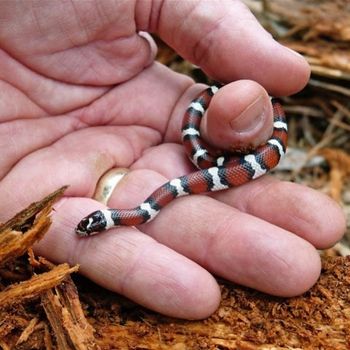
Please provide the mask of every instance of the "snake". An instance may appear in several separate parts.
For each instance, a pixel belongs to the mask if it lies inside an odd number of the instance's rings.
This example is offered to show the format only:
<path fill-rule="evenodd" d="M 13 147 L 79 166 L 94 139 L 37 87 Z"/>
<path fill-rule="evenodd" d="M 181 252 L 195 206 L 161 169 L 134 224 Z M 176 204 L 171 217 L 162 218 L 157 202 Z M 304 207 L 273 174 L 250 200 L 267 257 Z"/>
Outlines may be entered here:
<path fill-rule="evenodd" d="M 83 218 L 78 224 L 75 231 L 79 236 L 89 236 L 114 227 L 125 226 L 137 226 L 148 222 L 154 219 L 164 207 L 175 199 L 183 196 L 224 190 L 245 184 L 260 177 L 278 165 L 279 161 L 284 155 L 286 151 L 288 132 L 285 114 L 279 100 L 271 97 L 273 112 L 273 131 L 271 137 L 263 144 L 246 154 L 240 152 L 214 151 L 200 136 L 200 124 L 212 98 L 223 85 L 213 85 L 201 92 L 190 104 L 185 113 L 182 124 L 182 143 L 189 158 L 199 170 L 173 179 L 165 183 L 157 189 L 143 202 L 135 208 L 129 209 L 110 209 L 98 210 Z"/>

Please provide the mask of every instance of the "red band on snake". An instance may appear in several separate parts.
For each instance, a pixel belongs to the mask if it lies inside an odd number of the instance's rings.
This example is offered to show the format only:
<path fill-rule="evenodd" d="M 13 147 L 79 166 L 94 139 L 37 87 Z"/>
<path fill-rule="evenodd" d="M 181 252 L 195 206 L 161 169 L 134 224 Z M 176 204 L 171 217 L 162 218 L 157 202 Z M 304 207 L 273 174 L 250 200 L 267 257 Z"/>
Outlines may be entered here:
<path fill-rule="evenodd" d="M 162 208 L 176 198 L 187 195 L 223 190 L 241 185 L 257 178 L 263 175 L 276 166 L 286 150 L 287 140 L 287 125 L 283 109 L 276 99 L 271 100 L 273 107 L 274 120 L 272 137 L 265 144 L 260 146 L 251 153 L 247 154 L 224 154 L 217 156 L 210 153 L 207 146 L 200 136 L 200 123 L 213 95 L 218 91 L 219 87 L 211 86 L 204 91 L 191 102 L 184 116 L 182 128 L 182 140 L 187 153 L 192 162 L 201 170 L 174 179 L 166 183 L 153 192 L 146 200 L 137 207 L 132 209 L 108 209 L 95 211 L 80 221 L 76 228 L 76 233 L 81 236 L 88 236 L 117 226 L 136 226 L 150 221 L 159 213 Z"/>

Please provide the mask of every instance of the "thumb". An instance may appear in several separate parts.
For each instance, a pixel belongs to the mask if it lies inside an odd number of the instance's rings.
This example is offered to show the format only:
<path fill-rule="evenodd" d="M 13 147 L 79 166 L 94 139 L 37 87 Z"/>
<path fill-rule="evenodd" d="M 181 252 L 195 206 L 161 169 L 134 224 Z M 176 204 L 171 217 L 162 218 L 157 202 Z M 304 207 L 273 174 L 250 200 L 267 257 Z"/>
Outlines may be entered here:
<path fill-rule="evenodd" d="M 252 81 L 246 80 L 241 80 L 229 84 L 223 87 L 215 94 L 201 123 L 201 134 L 207 142 L 219 149 L 232 151 L 233 150 L 240 150 L 253 149 L 264 143 L 271 135 L 273 127 L 273 113 L 270 99 L 266 91 L 258 84 Z"/>
<path fill-rule="evenodd" d="M 165 0 L 161 6 L 156 6 L 159 2 L 153 0 L 153 7 L 159 9 L 149 22 L 152 27 L 147 29 L 156 31 L 159 36 L 185 58 L 200 66 L 207 74 L 219 81 L 228 82 L 240 79 L 250 79 L 259 83 L 271 94 L 276 96 L 292 94 L 303 88 L 307 82 L 310 72 L 309 68 L 303 57 L 277 43 L 261 26 L 245 5 L 238 0 L 224 1 L 205 1 L 201 0 L 183 1 Z"/>

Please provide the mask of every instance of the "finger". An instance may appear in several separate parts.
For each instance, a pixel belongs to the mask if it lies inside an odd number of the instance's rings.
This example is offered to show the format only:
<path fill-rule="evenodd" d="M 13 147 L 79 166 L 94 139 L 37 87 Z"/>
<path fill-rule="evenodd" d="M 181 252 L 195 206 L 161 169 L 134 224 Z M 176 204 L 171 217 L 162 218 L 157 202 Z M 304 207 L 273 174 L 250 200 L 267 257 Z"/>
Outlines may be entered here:
<path fill-rule="evenodd" d="M 159 142 L 159 134 L 148 128 L 135 126 L 131 127 L 103 126 L 82 129 L 69 134 L 48 146 L 31 153 L 16 164 L 0 183 L 0 198 L 11 198 L 11 201 L 1 201 L 0 206 L 0 221 L 4 221 L 35 200 L 42 197 L 64 185 L 70 185 L 67 191 L 67 195 L 80 196 L 92 196 L 98 180 L 104 172 L 115 166 L 127 167 L 139 157 L 143 150 Z"/>
<path fill-rule="evenodd" d="M 346 222 L 344 214 L 338 204 L 329 197 L 324 194 L 302 185 L 288 182 L 282 182 L 270 177 L 264 177 L 237 188 L 231 191 L 214 193 L 213 197 L 240 210 L 263 219 L 294 233 L 308 241 L 319 249 L 327 248 L 335 244 L 343 236 L 346 226 Z"/>
<path fill-rule="evenodd" d="M 151 309 L 170 316 L 183 318 L 198 319 L 204 318 L 213 313 L 218 306 L 220 299 L 220 290 L 214 278 L 205 270 L 193 262 L 133 228 L 125 228 L 115 229 L 100 235 L 86 239 L 78 238 L 74 232 L 74 227 L 80 219 L 91 211 L 96 209 L 98 205 L 94 200 L 75 198 L 62 200 L 55 206 L 55 210 L 52 215 L 53 223 L 48 234 L 35 247 L 36 253 L 47 257 L 56 262 L 67 262 L 71 265 L 77 264 L 81 265 L 79 271 L 90 279 L 110 290 L 120 293 L 140 304 Z M 100 204 L 99 209 L 103 208 Z"/>
<path fill-rule="evenodd" d="M 319 249 L 326 248 L 333 245 L 341 238 L 345 231 L 346 224 L 344 215 L 339 205 L 326 195 L 307 187 L 297 184 L 280 181 L 269 176 L 265 176 L 241 186 L 228 190 L 210 193 L 212 197 L 243 212 L 259 218 L 293 233 L 306 240 Z M 169 178 L 172 172 L 177 176 L 188 173 L 187 161 L 176 157 L 174 153 L 178 151 L 179 145 L 164 145 L 151 148 L 148 152 L 135 163 L 132 169 L 142 169 L 144 164 L 151 164 L 153 169 Z M 153 191 L 144 184 L 146 180 L 135 174 L 134 180 L 130 180 L 129 184 L 125 183 L 120 191 L 126 191 L 129 186 L 133 187 L 138 182 L 142 183 L 142 188 L 138 188 L 138 193 L 144 193 L 144 198 L 140 195 L 139 200 L 146 198 Z M 116 206 L 123 204 L 115 201 Z M 149 179 L 151 188 L 155 188 Z M 136 202 L 128 203 L 132 207 Z M 166 159 L 166 161 L 159 161 L 159 159 Z"/>
<path fill-rule="evenodd" d="M 148 27 L 139 29 L 156 31 L 160 37 L 184 57 L 198 65 L 209 75 L 220 81 L 227 82 L 239 79 L 248 79 L 255 80 L 267 89 L 272 95 L 286 95 L 294 93 L 302 88 L 309 78 L 310 70 L 305 60 L 300 56 L 279 44 L 265 31 L 246 7 L 239 1 L 225 1 L 217 2 L 196 0 L 179 4 L 177 1 L 164 1 L 161 6 L 157 6 L 157 2 L 153 2 L 153 7 L 145 8 L 144 2 L 137 2 L 138 6 L 136 23 L 147 23 Z M 149 21 L 142 20 L 145 16 Z"/>
<path fill-rule="evenodd" d="M 229 280 L 273 295 L 289 297 L 301 294 L 310 288 L 318 279 L 321 267 L 319 255 L 314 247 L 308 242 L 288 231 L 260 219 L 244 213 L 208 197 L 194 196 L 186 198 L 182 198 L 165 207 L 155 220 L 141 229 L 157 240 L 193 260 L 210 271 Z"/>
<path fill-rule="evenodd" d="M 312 286 L 318 278 L 320 270 L 320 260 L 317 252 L 313 246 L 305 240 L 290 232 L 260 219 L 239 211 L 225 204 L 205 196 L 188 196 L 190 197 L 177 199 L 162 209 L 155 220 L 139 228 L 157 240 L 200 264 L 207 269 L 223 277 L 236 282 L 274 295 L 289 296 L 300 294 Z M 152 189 L 164 182 L 164 178 L 153 172 L 141 169 L 130 172 L 121 185 L 116 188 L 110 201 L 109 206 L 120 208 L 131 208 L 139 205 Z"/>

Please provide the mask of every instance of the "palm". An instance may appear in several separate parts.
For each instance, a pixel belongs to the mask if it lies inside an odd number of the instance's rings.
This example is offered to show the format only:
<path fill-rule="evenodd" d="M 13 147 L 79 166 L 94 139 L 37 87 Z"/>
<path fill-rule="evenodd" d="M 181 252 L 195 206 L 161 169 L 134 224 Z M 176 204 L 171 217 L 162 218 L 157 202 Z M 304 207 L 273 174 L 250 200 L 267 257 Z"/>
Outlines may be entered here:
<path fill-rule="evenodd" d="M 313 246 L 324 247 L 335 241 L 342 232 L 344 222 L 337 207 L 323 196 L 295 185 L 285 184 L 267 178 L 212 196 L 194 196 L 177 200 L 163 210 L 156 220 L 139 228 L 124 228 L 85 240 L 79 239 L 73 233 L 74 226 L 83 216 L 96 209 L 99 204 L 90 199 L 99 178 L 107 170 L 115 166 L 133 169 L 126 182 L 116 190 L 109 205 L 119 207 L 135 206 L 168 178 L 179 176 L 192 170 L 180 145 L 180 123 L 187 104 L 203 87 L 194 85 L 189 78 L 174 73 L 159 64 L 152 64 L 153 53 L 147 40 L 137 34 L 136 29 L 154 30 L 184 56 L 198 64 L 218 79 L 230 81 L 241 78 L 253 78 L 274 94 L 288 94 L 300 89 L 305 82 L 308 72 L 304 62 L 279 46 L 263 33 L 252 17 L 239 2 L 186 2 L 106 1 L 95 2 L 23 2 L 21 7 L 10 1 L 0 3 L 0 11 L 4 25 L 0 27 L 0 90 L 0 149 L 7 149 L 0 157 L 0 198 L 12 199 L 0 201 L 0 220 L 4 220 L 26 205 L 63 185 L 70 184 L 66 199 L 57 204 L 51 231 L 37 247 L 37 251 L 54 260 L 81 264 L 81 272 L 97 282 L 161 312 L 182 317 L 204 317 L 214 310 L 220 300 L 218 286 L 209 271 L 234 281 L 277 295 L 292 295 L 302 292 L 314 282 L 319 272 L 319 258 Z M 229 146 L 229 119 L 251 104 L 254 93 L 263 97 L 265 114 L 269 116 L 266 93 L 261 86 L 244 81 L 230 84 L 220 96 L 215 96 L 208 112 L 206 136 L 214 143 Z M 245 143 L 262 142 L 269 131 L 269 121 L 267 117 L 265 124 L 235 141 Z M 256 45 L 249 47 L 236 34 L 235 28 Z M 294 73 L 279 79 L 287 64 Z M 199 23 L 202 32 L 198 33 L 192 23 Z M 192 20 L 185 20 L 187 12 Z M 280 279 L 288 273 L 289 279 Z"/>

